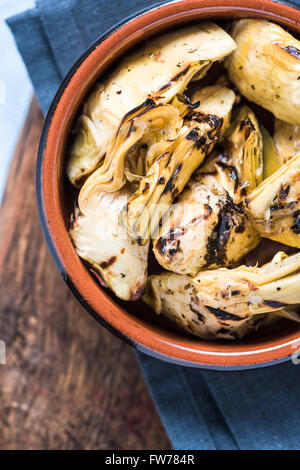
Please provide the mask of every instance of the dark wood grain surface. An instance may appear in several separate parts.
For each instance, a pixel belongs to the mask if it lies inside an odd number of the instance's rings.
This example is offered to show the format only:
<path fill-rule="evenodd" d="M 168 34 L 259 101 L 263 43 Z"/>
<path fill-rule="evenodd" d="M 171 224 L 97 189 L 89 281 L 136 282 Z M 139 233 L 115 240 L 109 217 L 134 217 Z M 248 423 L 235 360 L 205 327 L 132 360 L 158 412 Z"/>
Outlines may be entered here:
<path fill-rule="evenodd" d="M 170 444 L 152 402 L 138 366 L 133 350 L 96 323 L 85 311 L 68 290 L 59 275 L 50 256 L 42 235 L 38 219 L 35 198 L 35 160 L 43 118 L 36 101 L 33 101 L 12 163 L 0 215 L 0 339 L 6 342 L 6 365 L 0 365 L 0 449 L 170 449 Z"/>

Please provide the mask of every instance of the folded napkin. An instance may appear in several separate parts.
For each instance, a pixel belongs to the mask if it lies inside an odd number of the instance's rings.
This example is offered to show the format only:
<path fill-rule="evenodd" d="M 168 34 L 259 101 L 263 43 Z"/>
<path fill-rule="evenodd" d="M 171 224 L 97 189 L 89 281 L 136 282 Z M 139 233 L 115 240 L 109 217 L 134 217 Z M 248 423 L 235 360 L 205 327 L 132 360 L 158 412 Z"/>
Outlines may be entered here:
<path fill-rule="evenodd" d="M 267 368 L 244 371 L 226 372 L 210 371 L 172 365 L 138 353 L 140 363 L 154 400 L 171 441 L 175 449 L 300 449 L 300 402 L 299 398 L 300 382 L 300 366 L 293 365 L 291 361 Z M 77 58 L 106 30 L 135 11 L 151 7 L 156 3 L 148 0 L 84 0 L 37 0 L 35 9 L 25 12 L 7 20 L 28 70 L 42 109 L 45 114 L 63 78 Z M 298 1 L 283 2 L 296 7 L 300 5 Z"/>

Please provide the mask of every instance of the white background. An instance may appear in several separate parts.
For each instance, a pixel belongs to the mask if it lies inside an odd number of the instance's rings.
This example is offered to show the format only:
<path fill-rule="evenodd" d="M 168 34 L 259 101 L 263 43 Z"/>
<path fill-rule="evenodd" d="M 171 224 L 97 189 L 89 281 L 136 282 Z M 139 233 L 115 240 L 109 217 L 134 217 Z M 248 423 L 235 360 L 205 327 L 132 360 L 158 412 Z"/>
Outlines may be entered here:
<path fill-rule="evenodd" d="M 34 0 L 0 0 L 0 41 L 1 49 L 0 72 L 0 177 L 0 205 L 11 159 L 28 110 L 33 90 L 24 65 L 18 52 L 11 31 L 5 23 L 5 18 L 30 8 L 34 7 Z"/>

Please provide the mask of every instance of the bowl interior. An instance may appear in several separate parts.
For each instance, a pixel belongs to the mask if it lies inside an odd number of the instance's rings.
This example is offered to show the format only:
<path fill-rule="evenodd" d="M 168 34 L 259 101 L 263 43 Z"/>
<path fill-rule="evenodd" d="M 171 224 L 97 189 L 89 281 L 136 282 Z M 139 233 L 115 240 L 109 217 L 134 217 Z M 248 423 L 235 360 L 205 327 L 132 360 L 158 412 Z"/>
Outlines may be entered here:
<path fill-rule="evenodd" d="M 120 36 L 105 49 L 104 44 L 107 40 L 102 41 L 79 61 L 66 79 L 57 97 L 57 109 L 52 111 L 44 154 L 42 177 L 43 209 L 54 248 L 64 270 L 64 276 L 68 277 L 81 300 L 92 313 L 115 331 L 120 332 L 133 343 L 144 347 L 147 352 L 162 354 L 164 358 L 171 357 L 177 361 L 202 364 L 206 361 L 203 352 L 208 358 L 208 364 L 223 365 L 245 365 L 267 361 L 279 357 L 278 353 L 276 357 L 263 354 L 242 359 L 240 353 L 260 351 L 293 341 L 300 336 L 300 325 L 282 319 L 275 324 L 261 329 L 238 342 L 206 342 L 188 335 L 175 327 L 166 319 L 157 315 L 141 301 L 135 302 L 125 302 L 120 300 L 109 290 L 101 287 L 86 265 L 78 259 L 68 235 L 69 219 L 77 192 L 68 181 L 65 175 L 66 154 L 70 143 L 70 134 L 85 97 L 95 83 L 109 73 L 126 53 L 146 39 L 163 31 L 193 22 L 208 20 L 213 20 L 219 24 L 224 24 L 236 18 L 247 17 L 262 17 L 274 20 L 298 36 L 300 29 L 296 19 L 281 5 L 270 2 L 249 1 L 249 8 L 237 6 L 239 2 L 227 2 L 215 1 L 215 7 L 208 6 L 210 2 L 196 2 L 191 0 L 185 3 L 185 10 L 178 8 L 179 3 L 168 10 L 168 16 L 153 13 L 146 21 L 139 18 L 131 23 L 141 22 L 134 26 L 126 24 L 127 31 L 120 35 L 118 30 L 108 37 Z M 258 108 L 258 118 L 263 119 L 267 126 L 271 124 Z M 151 263 L 151 270 L 156 270 L 155 264 Z M 97 55 L 99 48 L 104 50 Z M 269 7 L 261 10 L 263 5 Z M 294 10 L 299 17 L 300 24 L 300 14 Z M 54 195 L 51 200 L 51 190 Z M 215 358 L 211 359 L 211 353 Z"/>

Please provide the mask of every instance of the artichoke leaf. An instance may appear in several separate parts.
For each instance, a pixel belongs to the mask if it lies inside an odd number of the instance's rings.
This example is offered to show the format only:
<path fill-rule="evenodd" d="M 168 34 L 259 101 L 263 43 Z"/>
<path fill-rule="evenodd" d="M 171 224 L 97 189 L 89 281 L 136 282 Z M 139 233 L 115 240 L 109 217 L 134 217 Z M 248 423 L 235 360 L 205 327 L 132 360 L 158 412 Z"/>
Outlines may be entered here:
<path fill-rule="evenodd" d="M 249 213 L 256 228 L 262 237 L 268 238 L 300 249 L 300 153 L 296 155 L 269 177 L 260 184 L 247 198 L 247 205 Z"/>
<path fill-rule="evenodd" d="M 163 315 L 173 322 L 180 328 L 193 335 L 208 340 L 214 340 L 218 339 L 233 340 L 240 339 L 252 331 L 255 331 L 259 326 L 278 320 L 272 316 L 263 314 L 241 316 L 231 315 L 210 309 L 200 300 L 198 293 L 198 288 L 193 285 L 189 276 L 165 272 L 159 275 L 151 275 L 148 279 L 143 300 L 159 314 Z"/>
<path fill-rule="evenodd" d="M 206 305 L 209 309 L 213 309 L 221 315 L 223 314 L 235 315 L 242 318 L 251 314 L 260 314 L 284 309 L 300 303 L 300 293 L 299 289 L 300 275 L 300 252 L 294 255 L 288 256 L 283 252 L 278 252 L 270 262 L 261 267 L 255 267 L 242 266 L 232 269 L 222 268 L 215 270 L 199 272 L 192 280 L 193 285 L 197 288 L 197 298 Z"/>
<path fill-rule="evenodd" d="M 76 182 L 75 186 L 79 186 L 83 182 L 86 175 L 90 170 L 90 166 L 96 167 L 99 161 L 99 150 L 100 140 L 97 128 L 93 121 L 88 117 L 84 115 L 81 115 L 78 120 L 77 127 L 78 127 L 72 148 L 72 161 L 68 160 L 67 173 L 72 183 Z"/>
<path fill-rule="evenodd" d="M 291 308 L 284 308 L 284 309 L 277 311 L 275 311 L 271 314 L 268 315 L 275 315 L 281 318 L 285 318 L 289 320 L 291 320 L 297 323 L 300 323 L 300 315 L 297 310 L 295 310 Z"/>
<path fill-rule="evenodd" d="M 300 126 L 294 125 L 289 124 L 281 120 L 275 119 L 274 126 L 274 142 L 280 157 L 280 166 L 284 164 L 291 158 L 296 154 L 300 152 Z"/>
<path fill-rule="evenodd" d="M 121 219 L 130 236 L 143 244 L 147 243 L 151 236 L 155 232 L 160 221 L 169 208 L 176 197 L 181 193 L 192 174 L 210 152 L 219 140 L 229 123 L 231 110 L 235 100 L 235 93 L 226 87 L 216 86 L 206 88 L 194 94 L 192 101 L 202 103 L 192 110 L 188 105 L 184 117 L 184 123 L 178 138 L 174 141 L 170 142 L 170 146 L 157 158 L 140 184 L 139 188 L 131 197 L 121 213 Z"/>
<path fill-rule="evenodd" d="M 233 180 L 231 175 L 236 175 L 234 167 L 224 167 L 224 163 L 215 158 L 215 171 L 206 173 L 201 169 L 196 173 L 182 194 L 178 199 L 164 219 L 157 237 L 153 241 L 153 251 L 157 260 L 164 268 L 178 273 L 195 275 L 201 269 L 232 265 L 240 259 L 257 245 L 260 239 L 258 233 L 249 220 L 242 204 L 244 191 L 239 182 Z"/>
<path fill-rule="evenodd" d="M 87 176 L 98 167 L 120 125 L 122 118 L 135 107 L 139 106 L 150 96 L 156 103 L 168 104 L 177 93 L 181 93 L 196 73 L 200 72 L 200 76 L 203 76 L 213 62 L 222 59 L 233 51 L 236 46 L 232 38 L 222 28 L 212 23 L 208 22 L 182 28 L 158 36 L 148 41 L 140 48 L 126 57 L 108 77 L 103 83 L 97 85 L 87 100 L 81 113 L 90 119 L 97 129 L 98 137 L 95 149 L 96 156 L 89 157 L 86 147 L 78 141 L 71 150 L 67 170 L 68 177 L 75 186 L 79 186 L 83 177 Z M 82 117 L 78 123 L 79 131 L 82 124 Z"/>
<path fill-rule="evenodd" d="M 76 209 L 76 214 L 72 216 L 70 227 L 70 234 L 77 253 L 83 260 L 87 261 L 92 268 L 99 273 L 107 286 L 120 298 L 124 300 L 137 300 L 143 292 L 147 277 L 147 268 L 148 246 L 140 246 L 128 237 L 127 233 L 119 224 L 119 213 L 130 194 L 128 187 L 124 187 L 120 191 L 112 193 L 90 193 L 90 197 L 85 200 L 85 204 Z"/>
<path fill-rule="evenodd" d="M 260 127 L 263 140 L 263 179 L 265 179 L 272 175 L 276 171 L 281 167 L 283 163 L 277 148 L 276 147 L 273 139 L 265 127 L 262 124 Z"/>
<path fill-rule="evenodd" d="M 155 105 L 153 100 L 147 100 L 144 105 L 130 112 L 124 119 L 109 148 L 103 164 L 89 176 L 81 189 L 79 197 L 81 206 L 84 202 L 84 198 L 90 197 L 91 190 L 96 193 L 107 192 L 113 192 L 122 188 L 126 182 L 126 159 L 129 158 L 131 162 L 136 161 L 133 152 L 139 161 L 140 153 L 143 148 L 154 145 L 162 140 L 173 140 L 178 134 L 181 127 L 181 119 L 178 111 L 170 105 Z M 142 177 L 143 168 L 140 171 Z"/>
<path fill-rule="evenodd" d="M 300 41 L 276 24 L 262 19 L 243 19 L 235 22 L 231 33 L 238 47 L 226 60 L 226 65 L 230 79 L 247 99 L 256 103 L 273 113 L 279 119 L 295 125 L 300 125 L 300 83 L 298 79 L 300 72 Z"/>

